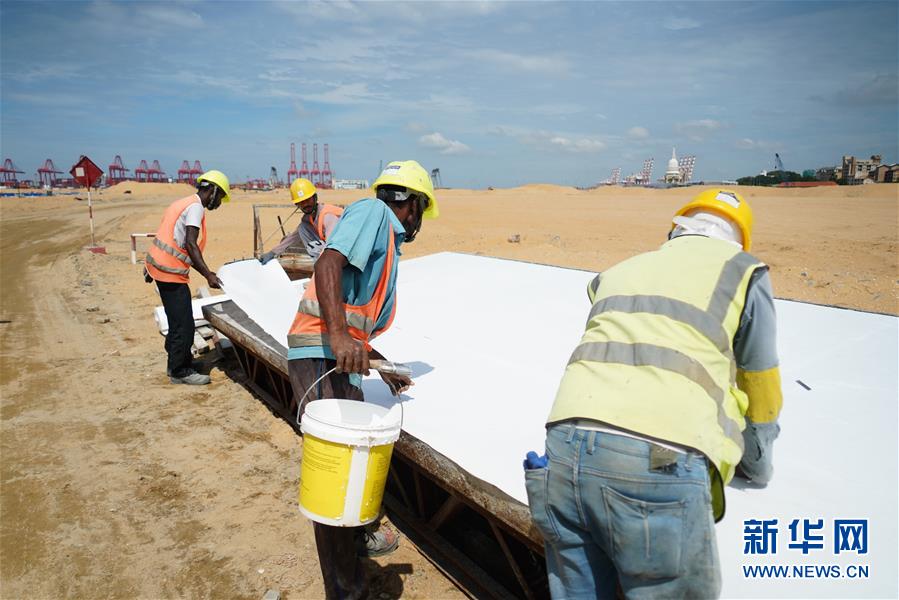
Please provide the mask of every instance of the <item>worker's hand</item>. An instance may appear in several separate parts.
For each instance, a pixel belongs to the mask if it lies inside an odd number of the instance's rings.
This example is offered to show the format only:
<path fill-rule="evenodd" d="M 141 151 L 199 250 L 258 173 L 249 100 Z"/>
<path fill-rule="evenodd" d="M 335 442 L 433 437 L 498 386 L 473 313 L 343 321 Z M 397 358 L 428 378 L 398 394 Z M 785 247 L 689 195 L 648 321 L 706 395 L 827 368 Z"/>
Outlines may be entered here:
<path fill-rule="evenodd" d="M 390 389 L 393 395 L 398 397 L 405 391 L 409 389 L 414 383 L 409 377 L 397 374 L 383 373 L 379 373 L 382 379 Z"/>
<path fill-rule="evenodd" d="M 369 375 L 369 359 L 368 354 L 362 343 L 354 339 L 347 333 L 343 333 L 330 336 L 331 348 L 336 360 L 336 368 L 338 373 L 361 373 L 365 375 Z"/>
<path fill-rule="evenodd" d="M 264 265 L 276 257 L 275 252 L 271 251 L 262 254 L 259 258 L 260 264 Z"/>
<path fill-rule="evenodd" d="M 217 276 L 215 272 L 210 272 L 210 274 L 206 277 L 209 287 L 215 289 L 221 289 L 223 286 L 221 279 Z"/>

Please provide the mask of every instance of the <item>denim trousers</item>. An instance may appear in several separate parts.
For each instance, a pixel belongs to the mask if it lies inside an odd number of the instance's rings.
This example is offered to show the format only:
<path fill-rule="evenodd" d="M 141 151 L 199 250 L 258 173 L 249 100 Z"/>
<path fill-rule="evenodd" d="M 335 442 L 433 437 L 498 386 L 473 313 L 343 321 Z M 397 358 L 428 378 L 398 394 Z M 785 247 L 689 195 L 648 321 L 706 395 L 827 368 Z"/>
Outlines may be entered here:
<path fill-rule="evenodd" d="M 550 592 L 553 598 L 616 598 L 619 592 L 628 599 L 685 598 L 717 598 L 721 589 L 720 567 L 715 536 L 706 459 L 699 453 L 669 451 L 649 442 L 619 435 L 577 428 L 568 423 L 549 427 L 546 440 L 547 468 L 526 470 L 525 477 L 532 519 L 544 538 Z"/>

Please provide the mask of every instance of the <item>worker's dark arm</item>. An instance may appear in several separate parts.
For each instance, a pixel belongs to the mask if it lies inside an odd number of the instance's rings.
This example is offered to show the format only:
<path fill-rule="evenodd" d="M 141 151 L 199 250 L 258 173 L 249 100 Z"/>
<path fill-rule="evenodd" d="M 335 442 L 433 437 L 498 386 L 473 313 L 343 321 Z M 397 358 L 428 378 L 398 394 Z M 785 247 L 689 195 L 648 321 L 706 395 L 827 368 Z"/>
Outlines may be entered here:
<path fill-rule="evenodd" d="M 332 249 L 325 249 L 316 264 L 314 275 L 316 294 L 321 310 L 321 316 L 327 328 L 331 349 L 336 359 L 338 372 L 357 373 L 368 374 L 369 368 L 368 355 L 363 345 L 349 335 L 342 295 L 342 273 L 349 261 L 339 252 Z"/>
<path fill-rule="evenodd" d="M 751 282 L 745 309 L 734 346 L 737 363 L 737 385 L 748 397 L 748 405 L 746 413 L 746 427 L 743 433 L 745 450 L 739 467 L 742 474 L 756 484 L 766 485 L 773 476 L 773 445 L 780 432 L 778 420 L 783 401 L 776 345 L 776 318 L 770 281 L 767 271 L 757 273 Z"/>
<path fill-rule="evenodd" d="M 302 220 L 300 225 L 293 231 L 285 236 L 278 245 L 274 247 L 271 251 L 276 257 L 281 255 L 284 252 L 292 245 L 302 240 L 298 228 L 302 226 Z"/>
<path fill-rule="evenodd" d="M 206 264 L 201 251 L 197 243 L 199 232 L 199 228 L 194 226 L 187 226 L 185 232 L 185 248 L 191 260 L 192 265 L 200 274 L 206 278 L 210 287 L 218 289 L 222 287 L 222 282 L 217 276 L 215 272 L 211 271 Z"/>

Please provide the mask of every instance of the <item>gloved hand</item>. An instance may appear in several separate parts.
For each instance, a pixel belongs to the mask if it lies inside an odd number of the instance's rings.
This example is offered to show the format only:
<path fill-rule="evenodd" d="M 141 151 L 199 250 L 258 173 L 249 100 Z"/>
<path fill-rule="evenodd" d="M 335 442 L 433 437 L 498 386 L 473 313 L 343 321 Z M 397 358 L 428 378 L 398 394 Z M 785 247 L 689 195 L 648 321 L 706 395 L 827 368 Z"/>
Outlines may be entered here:
<path fill-rule="evenodd" d="M 546 468 L 548 463 L 548 459 L 546 455 L 538 456 L 535 451 L 529 451 L 526 456 L 526 458 L 523 462 L 524 469 L 529 470 L 533 469 Z"/>
<path fill-rule="evenodd" d="M 274 258 L 276 258 L 276 254 L 272 251 L 263 253 L 260 257 L 259 260 L 262 265 L 266 264 Z"/>

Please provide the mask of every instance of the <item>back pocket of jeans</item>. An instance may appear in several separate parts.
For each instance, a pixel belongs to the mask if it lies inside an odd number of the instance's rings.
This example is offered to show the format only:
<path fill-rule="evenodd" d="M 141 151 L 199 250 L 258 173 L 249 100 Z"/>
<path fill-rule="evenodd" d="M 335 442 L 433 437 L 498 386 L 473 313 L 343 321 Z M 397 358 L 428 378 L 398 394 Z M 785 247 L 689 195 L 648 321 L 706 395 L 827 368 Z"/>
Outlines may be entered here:
<path fill-rule="evenodd" d="M 602 490 L 606 509 L 608 513 L 610 537 L 614 548 L 613 560 L 618 570 L 628 576 L 643 579 L 667 579 L 677 577 L 681 572 L 682 550 L 685 521 L 685 501 L 659 503 L 633 499 L 604 486 Z"/>
<path fill-rule="evenodd" d="M 543 468 L 525 470 L 525 481 L 529 507 L 532 520 L 546 542 L 553 542 L 558 541 L 560 537 L 557 529 L 548 511 L 547 482 L 548 470 Z"/>

